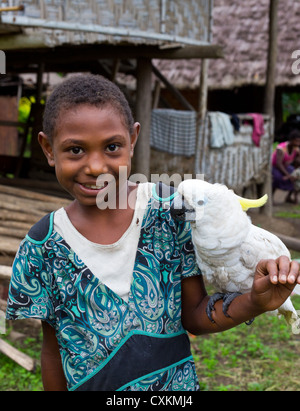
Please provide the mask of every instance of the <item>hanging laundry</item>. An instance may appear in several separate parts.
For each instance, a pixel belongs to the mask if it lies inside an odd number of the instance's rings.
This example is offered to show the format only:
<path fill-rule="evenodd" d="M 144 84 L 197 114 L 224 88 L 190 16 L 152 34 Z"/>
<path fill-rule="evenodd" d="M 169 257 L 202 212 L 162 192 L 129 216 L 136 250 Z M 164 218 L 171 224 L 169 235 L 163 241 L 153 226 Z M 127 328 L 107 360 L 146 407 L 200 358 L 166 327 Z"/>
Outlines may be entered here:
<path fill-rule="evenodd" d="M 260 143 L 261 137 L 265 134 L 264 123 L 264 119 L 262 115 L 258 113 L 249 113 L 248 115 L 252 117 L 253 119 L 253 130 L 252 139 L 254 143 L 257 147 L 260 147 Z"/>
<path fill-rule="evenodd" d="M 152 111 L 151 124 L 151 130 L 150 143 L 152 147 L 158 150 L 177 155 L 191 156 L 195 154 L 196 146 L 196 112 L 192 111 L 182 111 L 171 109 L 156 109 Z"/>
<path fill-rule="evenodd" d="M 210 142 L 210 148 L 221 148 L 225 146 L 232 145 L 235 137 L 234 133 L 234 129 L 229 115 L 221 112 L 209 112 L 208 115 L 210 122 L 211 133 Z"/>

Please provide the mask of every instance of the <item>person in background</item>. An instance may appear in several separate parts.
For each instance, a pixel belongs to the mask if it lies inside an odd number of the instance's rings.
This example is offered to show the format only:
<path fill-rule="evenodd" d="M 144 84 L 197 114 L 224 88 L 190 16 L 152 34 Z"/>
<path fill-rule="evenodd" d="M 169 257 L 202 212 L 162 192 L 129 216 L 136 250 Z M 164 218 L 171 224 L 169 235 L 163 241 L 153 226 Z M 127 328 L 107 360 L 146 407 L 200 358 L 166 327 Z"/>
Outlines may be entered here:
<path fill-rule="evenodd" d="M 294 190 L 289 193 L 291 202 L 295 204 L 299 204 L 298 199 L 298 198 L 300 191 L 300 156 L 298 156 L 293 164 L 294 168 L 294 170 L 292 174 L 292 177 L 295 179 L 294 184 Z"/>
<path fill-rule="evenodd" d="M 296 179 L 293 175 L 294 168 L 293 164 L 300 155 L 300 130 L 294 129 L 289 135 L 289 137 L 287 141 L 278 144 L 278 145 L 272 156 L 272 167 L 273 189 L 273 195 L 277 189 L 283 190 L 288 192 L 286 199 L 287 202 L 291 202 L 291 194 L 294 190 L 294 183 Z"/>

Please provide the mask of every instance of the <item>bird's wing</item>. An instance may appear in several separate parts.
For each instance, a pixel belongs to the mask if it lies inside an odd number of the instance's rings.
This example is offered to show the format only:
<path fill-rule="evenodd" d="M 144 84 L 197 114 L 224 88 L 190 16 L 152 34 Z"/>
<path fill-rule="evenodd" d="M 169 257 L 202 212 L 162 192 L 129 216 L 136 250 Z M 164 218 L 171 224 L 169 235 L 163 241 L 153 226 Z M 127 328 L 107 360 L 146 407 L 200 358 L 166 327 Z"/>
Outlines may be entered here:
<path fill-rule="evenodd" d="M 255 268 L 258 262 L 263 259 L 276 259 L 281 256 L 285 255 L 290 258 L 291 258 L 290 252 L 284 244 L 278 237 L 267 231 L 256 226 L 252 225 L 248 235 L 242 245 L 241 250 L 241 258 L 246 266 L 250 268 Z"/>
<path fill-rule="evenodd" d="M 286 247 L 279 238 L 267 231 L 253 225 L 252 224 L 248 234 L 240 247 L 240 254 L 239 258 L 240 266 L 240 271 L 235 280 L 241 283 L 241 287 L 244 291 L 251 289 L 257 264 L 264 259 L 276 259 L 282 255 L 287 255 L 290 259 L 290 253 Z"/>
<path fill-rule="evenodd" d="M 241 258 L 245 266 L 252 269 L 254 275 L 256 266 L 259 261 L 263 259 L 276 259 L 284 254 L 289 258 L 291 258 L 290 252 L 280 239 L 278 237 L 267 231 L 252 225 L 250 232 L 241 248 Z M 284 304 L 279 308 L 277 312 L 283 315 L 289 324 L 293 324 L 299 321 L 298 314 L 294 307 L 289 297 Z"/>

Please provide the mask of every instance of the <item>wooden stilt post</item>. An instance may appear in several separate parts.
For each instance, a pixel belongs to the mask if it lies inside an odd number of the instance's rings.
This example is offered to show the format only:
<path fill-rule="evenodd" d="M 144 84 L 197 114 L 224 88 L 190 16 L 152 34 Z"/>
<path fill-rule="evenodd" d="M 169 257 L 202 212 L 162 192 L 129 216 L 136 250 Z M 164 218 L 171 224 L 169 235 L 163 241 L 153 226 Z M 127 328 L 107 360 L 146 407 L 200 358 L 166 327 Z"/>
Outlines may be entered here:
<path fill-rule="evenodd" d="M 135 151 L 135 172 L 143 174 L 150 180 L 150 141 L 151 121 L 152 99 L 152 89 L 151 85 L 152 73 L 152 68 L 151 59 L 143 58 L 139 58 L 137 64 L 137 82 L 136 105 L 136 121 L 141 122 L 141 130 Z"/>
<path fill-rule="evenodd" d="M 274 110 L 276 86 L 276 67 L 278 48 L 277 41 L 278 19 L 278 8 L 279 0 L 270 0 L 269 23 L 269 40 L 268 59 L 265 94 L 264 105 L 264 113 L 271 116 L 271 131 L 270 129 L 271 136 L 274 136 L 274 118 L 275 110 Z M 272 204 L 272 177 L 271 162 L 266 171 L 266 179 L 262 189 L 269 196 L 269 200 L 266 206 L 262 209 L 262 213 L 269 216 L 272 216 L 273 209 Z M 270 141 L 270 151 L 272 148 L 272 141 Z"/>
<path fill-rule="evenodd" d="M 30 114 L 33 118 L 32 129 L 31 152 L 31 168 L 41 168 L 46 170 L 51 168 L 48 165 L 46 158 L 38 142 L 38 134 L 42 129 L 42 123 L 43 107 L 41 104 L 42 95 L 43 87 L 43 75 L 45 68 L 45 64 L 40 62 L 37 73 L 36 94 L 36 102 L 32 105 Z"/>
<path fill-rule="evenodd" d="M 205 149 L 204 144 L 204 128 L 205 118 L 207 110 L 208 86 L 208 65 L 209 61 L 206 59 L 202 59 L 201 62 L 200 85 L 199 86 L 199 97 L 197 118 L 196 137 L 196 142 L 195 165 L 195 174 L 203 173 L 204 170 L 202 168 L 201 160 L 199 160 L 203 158 L 203 150 Z"/>
<path fill-rule="evenodd" d="M 269 115 L 274 116 L 274 108 L 276 85 L 276 66 L 278 50 L 277 41 L 278 19 L 278 6 L 279 0 L 270 0 L 269 25 L 269 39 L 268 60 L 266 80 L 266 84 L 264 104 L 264 113 Z"/>

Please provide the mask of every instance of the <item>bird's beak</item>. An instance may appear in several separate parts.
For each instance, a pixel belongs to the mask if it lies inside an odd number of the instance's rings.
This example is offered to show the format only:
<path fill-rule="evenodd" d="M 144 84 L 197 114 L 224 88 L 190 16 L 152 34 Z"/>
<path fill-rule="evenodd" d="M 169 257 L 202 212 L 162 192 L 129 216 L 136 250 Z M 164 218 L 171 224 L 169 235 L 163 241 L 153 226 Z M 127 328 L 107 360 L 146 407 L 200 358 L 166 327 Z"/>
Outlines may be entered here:
<path fill-rule="evenodd" d="M 170 206 L 170 209 L 172 217 L 176 220 L 181 221 L 195 221 L 195 209 L 191 208 L 185 203 L 184 198 L 179 195 L 177 195 L 172 202 Z"/>
<path fill-rule="evenodd" d="M 247 199 L 237 196 L 237 197 L 242 207 L 243 211 L 245 211 L 245 212 L 252 208 L 258 208 L 262 207 L 267 203 L 268 199 L 268 195 L 266 195 L 261 198 L 256 200 L 253 200 Z"/>

